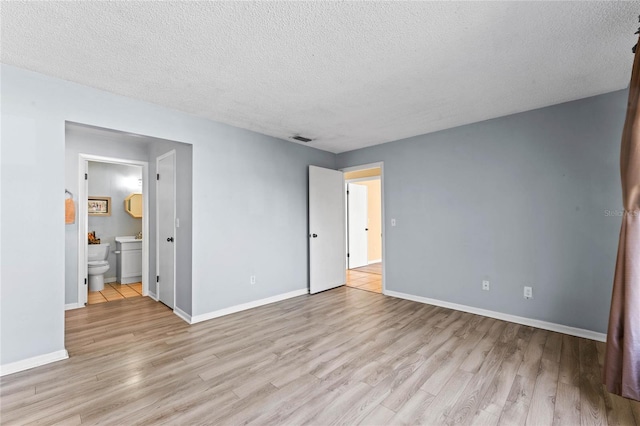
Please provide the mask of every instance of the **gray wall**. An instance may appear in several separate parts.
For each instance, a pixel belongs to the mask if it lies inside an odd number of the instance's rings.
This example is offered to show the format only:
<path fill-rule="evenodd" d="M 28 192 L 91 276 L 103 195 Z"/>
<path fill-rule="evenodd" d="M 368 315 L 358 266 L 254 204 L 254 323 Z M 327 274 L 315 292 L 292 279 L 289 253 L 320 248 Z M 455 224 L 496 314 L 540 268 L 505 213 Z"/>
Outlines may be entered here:
<path fill-rule="evenodd" d="M 386 287 L 390 290 L 602 332 L 606 330 L 620 222 L 620 218 L 605 213 L 621 209 L 618 157 L 626 106 L 626 90 L 337 155 L 339 168 L 384 160 L 384 198 L 386 222 Z M 524 285 L 533 287 L 534 299 L 523 299 Z M 491 292 L 481 291 L 482 279 L 491 280 Z M 391 218 L 397 218 L 397 227 L 390 227 Z"/>
<path fill-rule="evenodd" d="M 206 196 L 212 208 L 200 211 L 207 218 L 200 227 L 194 223 L 194 236 L 200 234 L 205 227 L 210 229 L 211 238 L 204 242 L 202 249 L 193 251 L 193 263 L 207 267 L 193 267 L 194 292 L 193 299 L 195 315 L 280 294 L 308 288 L 308 222 L 307 218 L 308 182 L 308 165 L 335 168 L 335 155 L 289 142 L 273 139 L 265 139 L 257 136 L 241 143 L 223 144 L 215 141 L 200 147 L 198 155 L 211 159 L 209 178 L 200 182 L 194 174 L 194 204 L 198 197 L 195 189 L 201 185 L 207 187 Z M 250 275 L 256 275 L 256 285 L 250 285 Z"/>
<path fill-rule="evenodd" d="M 2 231 L 0 251 L 1 268 L 0 285 L 0 365 L 37 356 L 56 353 L 64 349 L 65 260 L 65 252 L 55 248 L 65 246 L 65 233 L 72 232 L 73 225 L 64 225 L 64 192 L 67 174 L 74 172 L 65 168 L 65 121 L 191 144 L 193 152 L 192 215 L 192 314 L 197 315 L 307 287 L 307 164 L 335 167 L 335 155 L 161 107 L 1 64 L 0 98 L 2 118 L 0 227 Z M 145 146 L 130 155 L 119 150 L 116 142 L 99 146 L 107 152 L 95 154 L 146 161 L 149 155 Z M 38 271 L 46 271 L 46 275 L 33 273 L 33 245 L 36 240 L 41 247 L 48 247 L 47 256 L 40 257 Z M 251 287 L 248 280 L 251 274 L 257 275 L 257 283 Z M 45 215 L 37 206 L 43 204 L 51 207 Z"/>
<path fill-rule="evenodd" d="M 88 167 L 88 196 L 102 196 L 111 197 L 111 216 L 88 216 L 88 232 L 95 232 L 96 237 L 100 239 L 102 244 L 110 243 L 110 253 L 108 259 L 110 268 L 104 275 L 106 280 L 115 279 L 117 275 L 116 260 L 116 245 L 115 238 L 119 236 L 134 236 L 142 230 L 142 218 L 134 218 L 124 210 L 124 198 L 135 192 L 142 193 L 142 187 L 137 186 L 137 181 L 142 178 L 142 167 L 119 164 L 96 162 L 90 161 Z M 132 186 L 131 182 L 136 182 Z"/>

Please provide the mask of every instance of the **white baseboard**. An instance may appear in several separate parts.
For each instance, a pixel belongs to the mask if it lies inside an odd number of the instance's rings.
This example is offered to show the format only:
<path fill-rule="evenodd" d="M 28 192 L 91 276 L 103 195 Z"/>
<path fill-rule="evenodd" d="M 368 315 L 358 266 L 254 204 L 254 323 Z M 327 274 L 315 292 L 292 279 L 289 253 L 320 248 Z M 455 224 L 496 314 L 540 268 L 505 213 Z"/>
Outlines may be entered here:
<path fill-rule="evenodd" d="M 4 376 L 33 368 L 69 358 L 67 350 L 58 351 L 18 361 L 0 366 L 0 376 Z"/>
<path fill-rule="evenodd" d="M 276 302 L 295 297 L 308 294 L 308 288 L 302 289 L 250 302 L 211 312 L 204 314 L 196 315 L 191 318 L 191 324 L 193 324 L 219 317 L 246 310 Z"/>
<path fill-rule="evenodd" d="M 523 317 L 503 313 L 444 301 L 387 290 L 386 289 L 385 295 L 432 305 L 484 316 L 547 330 L 603 342 L 606 342 L 606 334 L 584 329 Z"/>
<path fill-rule="evenodd" d="M 147 296 L 154 300 L 155 301 L 159 301 L 159 300 L 154 293 L 148 292 Z"/>
<path fill-rule="evenodd" d="M 105 284 L 108 283 L 116 282 L 117 280 L 117 278 L 115 277 L 111 277 L 109 278 L 104 278 L 104 282 Z"/>
<path fill-rule="evenodd" d="M 71 310 L 80 308 L 84 308 L 85 306 L 84 304 L 76 303 L 72 303 L 68 304 L 65 304 L 65 311 L 67 310 Z"/>
<path fill-rule="evenodd" d="M 383 262 L 382 261 L 382 259 L 378 259 L 374 260 L 368 261 L 368 265 L 379 263 Z"/>
<path fill-rule="evenodd" d="M 185 321 L 189 324 L 192 324 L 192 319 L 191 315 L 188 314 L 179 308 L 177 307 L 175 307 L 173 311 L 175 315 L 176 315 Z"/>

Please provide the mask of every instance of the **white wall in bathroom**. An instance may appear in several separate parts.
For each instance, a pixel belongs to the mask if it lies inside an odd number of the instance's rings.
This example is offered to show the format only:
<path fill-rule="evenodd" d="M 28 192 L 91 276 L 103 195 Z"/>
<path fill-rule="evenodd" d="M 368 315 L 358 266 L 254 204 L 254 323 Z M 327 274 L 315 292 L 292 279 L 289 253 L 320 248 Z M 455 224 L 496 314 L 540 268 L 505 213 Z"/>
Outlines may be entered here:
<path fill-rule="evenodd" d="M 111 216 L 88 216 L 88 228 L 89 232 L 95 231 L 95 235 L 104 243 L 110 244 L 110 253 L 108 259 L 110 267 L 104 276 L 107 282 L 116 278 L 116 247 L 115 236 L 137 235 L 142 229 L 142 219 L 130 216 L 124 209 L 124 199 L 132 193 L 141 193 L 142 189 L 138 182 L 142 180 L 142 168 L 138 166 L 97 162 L 90 161 L 88 167 L 88 196 L 102 196 L 111 198 Z"/>

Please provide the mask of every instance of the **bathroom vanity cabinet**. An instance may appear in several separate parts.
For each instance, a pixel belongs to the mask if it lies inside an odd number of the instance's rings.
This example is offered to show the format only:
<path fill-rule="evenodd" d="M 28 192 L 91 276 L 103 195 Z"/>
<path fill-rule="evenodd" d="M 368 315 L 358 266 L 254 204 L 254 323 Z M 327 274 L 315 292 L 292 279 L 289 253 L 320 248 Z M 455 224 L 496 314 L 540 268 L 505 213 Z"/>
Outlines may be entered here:
<path fill-rule="evenodd" d="M 116 237 L 116 258 L 117 280 L 120 284 L 128 284 L 142 281 L 142 239 L 137 239 L 133 236 L 126 236 L 124 237 Z"/>

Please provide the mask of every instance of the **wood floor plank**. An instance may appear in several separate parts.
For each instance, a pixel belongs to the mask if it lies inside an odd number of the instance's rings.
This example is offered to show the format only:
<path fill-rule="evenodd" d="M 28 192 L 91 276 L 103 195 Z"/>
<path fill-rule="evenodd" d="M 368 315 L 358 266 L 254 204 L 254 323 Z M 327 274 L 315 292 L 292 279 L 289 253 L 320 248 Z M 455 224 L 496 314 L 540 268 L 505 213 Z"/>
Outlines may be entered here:
<path fill-rule="evenodd" d="M 469 382 L 473 378 L 473 374 L 461 370 L 457 370 L 451 375 L 447 384 L 435 397 L 428 407 L 416 421 L 416 423 L 428 425 L 443 424 L 448 421 L 447 415 L 461 395 Z"/>
<path fill-rule="evenodd" d="M 546 342 L 536 380 L 534 391 L 530 403 L 526 424 L 552 424 L 554 417 L 555 400 L 558 387 L 559 361 L 561 356 L 562 336 L 557 333 L 550 333 Z"/>
<path fill-rule="evenodd" d="M 559 371 L 559 382 L 574 386 L 579 386 L 580 380 L 580 370 L 579 347 L 579 339 L 573 336 L 563 335 L 562 338 L 562 350 Z"/>
<path fill-rule="evenodd" d="M 444 361 L 451 356 L 451 351 L 460 343 L 460 339 L 450 339 L 450 340 L 442 346 L 426 360 L 423 359 L 419 364 L 414 364 L 417 368 L 405 379 L 396 387 L 391 390 L 390 395 L 381 404 L 392 410 L 396 411 L 410 399 L 414 394 L 418 392 L 428 379 L 441 368 Z"/>
<path fill-rule="evenodd" d="M 524 353 L 528 345 L 534 330 L 533 328 L 521 326 L 518 330 L 518 334 L 514 344 L 508 347 L 503 360 L 500 365 L 493 381 L 487 390 L 480 406 L 482 410 L 492 414 L 499 418 L 505 406 L 521 363 L 524 358 Z"/>
<path fill-rule="evenodd" d="M 465 360 L 460 367 L 462 370 L 474 373 L 477 372 L 484 361 L 487 355 L 493 348 L 495 344 L 506 325 L 504 322 L 495 321 L 487 333 L 476 346 Z"/>
<path fill-rule="evenodd" d="M 515 337 L 520 326 L 515 324 L 509 324 L 505 327 L 501 328 L 502 332 L 498 339 L 498 343 L 493 346 L 489 352 L 483 359 L 481 364 L 455 404 L 447 415 L 448 420 L 455 424 L 466 424 L 478 411 L 482 401 L 490 387 L 509 348 L 517 344 Z"/>
<path fill-rule="evenodd" d="M 298 297 L 192 325 L 186 324 L 162 304 L 137 296 L 66 312 L 65 343 L 71 358 L 0 378 L 0 410 L 2 424 L 221 424 L 225 425 L 248 424 L 439 424 L 515 425 L 524 424 L 635 424 L 640 416 L 640 403 L 607 394 L 600 382 L 604 347 L 601 343 L 355 289 L 342 287 L 315 295 Z"/>
<path fill-rule="evenodd" d="M 378 405 L 358 424 L 363 426 L 376 425 L 382 425 L 391 424 L 390 421 L 391 419 L 396 413 L 389 409 L 381 405 Z"/>
<path fill-rule="evenodd" d="M 580 339 L 579 343 L 580 361 L 580 374 L 581 406 L 580 408 L 582 425 L 607 425 L 607 420 L 606 410 L 601 381 L 601 371 L 595 342 L 587 339 Z"/>
<path fill-rule="evenodd" d="M 421 390 L 418 390 L 401 408 L 391 419 L 388 424 L 419 424 L 421 416 L 428 411 L 430 406 L 436 397 Z"/>
<path fill-rule="evenodd" d="M 576 386 L 559 381 L 555 399 L 553 425 L 561 426 L 564 425 L 577 425 L 581 423 L 580 402 L 580 388 Z"/>
<path fill-rule="evenodd" d="M 469 424 L 473 426 L 492 426 L 497 425 L 499 421 L 499 417 L 495 415 L 484 410 L 478 410 L 474 416 L 471 420 Z"/>
<path fill-rule="evenodd" d="M 449 380 L 451 376 L 459 367 L 483 336 L 483 332 L 475 332 L 454 349 L 449 356 L 444 359 L 437 370 L 427 379 L 421 387 L 422 390 L 433 395 L 438 395 L 442 389 Z"/>

